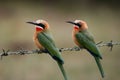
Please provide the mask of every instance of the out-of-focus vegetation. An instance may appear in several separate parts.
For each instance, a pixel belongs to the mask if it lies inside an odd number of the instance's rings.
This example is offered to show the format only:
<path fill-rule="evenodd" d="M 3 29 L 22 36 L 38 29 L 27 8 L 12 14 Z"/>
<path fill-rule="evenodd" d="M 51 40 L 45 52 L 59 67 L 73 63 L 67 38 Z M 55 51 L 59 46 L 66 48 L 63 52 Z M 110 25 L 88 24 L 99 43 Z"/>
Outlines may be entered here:
<path fill-rule="evenodd" d="M 7 49 L 14 50 L 12 51 L 17 50 L 21 48 L 30 50 L 36 48 L 32 40 L 32 37 L 34 32 L 34 28 L 33 26 L 26 23 L 28 21 L 34 21 L 38 19 L 43 19 L 49 22 L 50 26 L 51 26 L 51 30 L 55 39 L 56 44 L 59 48 L 64 47 L 71 47 L 75 46 L 71 38 L 71 36 L 72 26 L 66 23 L 65 22 L 65 21 L 70 20 L 80 19 L 84 20 L 88 23 L 89 29 L 93 34 L 95 38 L 96 42 L 103 41 L 109 41 L 111 40 L 116 41 L 120 41 L 120 10 L 119 1 L 115 0 L 61 0 L 39 0 L 41 1 L 35 0 L 31 1 L 27 0 L 23 1 L 17 1 L 12 0 L 10 1 L 4 0 L 6 1 L 0 1 L 0 51 L 2 51 L 2 48 Z M 61 80 L 63 79 L 58 67 L 54 60 L 49 56 L 45 54 L 41 54 L 43 55 L 32 55 L 16 56 L 12 56 L 4 57 L 0 62 L 0 80 Z M 87 53 L 89 52 L 82 50 L 84 51 L 76 52 L 65 52 L 62 54 L 64 58 L 65 62 L 65 68 L 70 80 L 99 80 L 102 78 L 101 77 L 95 62 L 93 58 Z M 120 51 L 120 46 L 114 46 L 113 50 L 114 51 L 110 52 L 108 47 L 100 48 L 100 49 L 103 54 L 103 58 L 102 62 L 106 76 L 104 80 L 119 80 L 120 78 L 120 68 L 119 70 L 120 65 L 119 61 Z"/>

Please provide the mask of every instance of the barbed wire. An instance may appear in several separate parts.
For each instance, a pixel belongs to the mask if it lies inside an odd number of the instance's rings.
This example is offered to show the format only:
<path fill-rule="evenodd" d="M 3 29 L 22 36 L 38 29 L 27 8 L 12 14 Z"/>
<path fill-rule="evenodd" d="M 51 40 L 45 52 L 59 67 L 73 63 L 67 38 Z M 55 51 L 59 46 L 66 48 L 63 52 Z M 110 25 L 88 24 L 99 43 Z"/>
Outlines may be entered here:
<path fill-rule="evenodd" d="M 12 51 L 3 49 L 2 50 L 1 54 L 0 52 L 1 60 L 3 56 L 15 55 L 19 55 L 32 54 L 38 54 L 47 53 L 47 51 L 39 50 L 38 49 L 34 50 L 25 50 L 21 49 L 16 51 Z M 110 47 L 110 51 L 112 51 L 113 47 L 113 46 L 118 45 L 120 45 L 120 42 L 113 42 L 112 40 L 108 42 L 104 42 L 102 41 L 96 44 L 98 47 L 104 47 L 105 46 Z M 76 47 L 70 48 L 62 48 L 58 49 L 61 51 L 59 52 L 70 51 L 79 51 L 84 48 L 80 48 L 75 46 Z"/>

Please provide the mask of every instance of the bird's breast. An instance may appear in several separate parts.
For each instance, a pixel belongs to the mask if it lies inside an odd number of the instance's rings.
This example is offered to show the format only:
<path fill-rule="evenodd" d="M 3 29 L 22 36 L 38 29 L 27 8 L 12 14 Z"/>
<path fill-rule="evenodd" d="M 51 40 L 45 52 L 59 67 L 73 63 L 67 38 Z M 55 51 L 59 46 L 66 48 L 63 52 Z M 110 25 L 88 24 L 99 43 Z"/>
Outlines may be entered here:
<path fill-rule="evenodd" d="M 77 32 L 73 30 L 72 34 L 72 38 L 74 42 L 77 46 L 82 47 L 82 46 L 78 41 L 75 35 L 77 34 Z"/>
<path fill-rule="evenodd" d="M 38 34 L 39 33 L 35 32 L 33 38 L 33 40 L 35 44 L 39 49 L 44 50 L 44 48 L 38 40 L 37 36 Z"/>

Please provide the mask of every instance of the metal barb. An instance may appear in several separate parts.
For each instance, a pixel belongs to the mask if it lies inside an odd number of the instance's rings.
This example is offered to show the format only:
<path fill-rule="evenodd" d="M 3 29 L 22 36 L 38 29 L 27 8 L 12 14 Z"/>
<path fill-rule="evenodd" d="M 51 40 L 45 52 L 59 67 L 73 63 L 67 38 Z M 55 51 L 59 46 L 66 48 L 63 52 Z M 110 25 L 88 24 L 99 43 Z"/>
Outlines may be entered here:
<path fill-rule="evenodd" d="M 10 50 L 5 51 L 5 49 L 2 49 L 3 53 L 1 55 L 1 61 L 3 57 L 4 56 L 8 56 L 8 53 Z"/>
<path fill-rule="evenodd" d="M 111 40 L 107 45 L 109 48 L 110 46 L 110 51 L 112 51 L 113 47 L 113 41 Z"/>

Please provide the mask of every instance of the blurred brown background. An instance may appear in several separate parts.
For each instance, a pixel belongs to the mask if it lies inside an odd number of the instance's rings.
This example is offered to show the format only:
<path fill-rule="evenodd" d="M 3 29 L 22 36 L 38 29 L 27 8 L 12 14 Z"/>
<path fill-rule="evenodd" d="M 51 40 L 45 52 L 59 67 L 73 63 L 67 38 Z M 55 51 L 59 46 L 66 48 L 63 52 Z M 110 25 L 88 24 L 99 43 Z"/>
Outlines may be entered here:
<path fill-rule="evenodd" d="M 96 42 L 102 41 L 106 42 L 111 40 L 120 42 L 120 8 L 119 4 L 120 2 L 117 0 L 62 0 L 28 0 L 18 0 L 20 1 L 14 0 L 6 0 L 2 1 L 2 0 L 0 2 L 0 51 L 2 51 L 2 48 L 7 49 L 9 49 L 13 51 L 19 50 L 21 48 L 28 50 L 36 49 L 32 39 L 34 28 L 33 26 L 26 23 L 28 21 L 34 21 L 38 19 L 43 19 L 49 22 L 50 26 L 51 26 L 51 30 L 55 39 L 56 44 L 59 48 L 64 47 L 69 47 L 67 48 L 74 47 L 75 45 L 71 38 L 72 25 L 65 23 L 65 21 L 70 20 L 80 19 L 85 21 L 88 23 L 89 29 L 93 34 L 95 38 Z M 3 60 L 0 60 L 0 80 L 63 80 L 62 74 L 61 74 L 57 65 L 53 59 L 49 56 L 45 54 L 41 54 L 39 55 L 32 55 L 16 56 L 12 56 L 4 57 Z M 70 80 L 101 80 L 101 77 L 95 62 L 93 58 L 89 55 L 87 51 L 83 50 L 79 52 L 65 52 L 61 55 L 64 57 L 65 63 L 65 68 Z M 114 51 L 110 52 L 108 47 L 104 47 L 100 48 L 100 49 L 103 54 L 103 58 L 102 62 L 106 76 L 103 80 L 119 80 L 120 78 L 120 65 L 119 61 L 120 53 L 120 46 L 114 46 L 113 50 Z"/>

